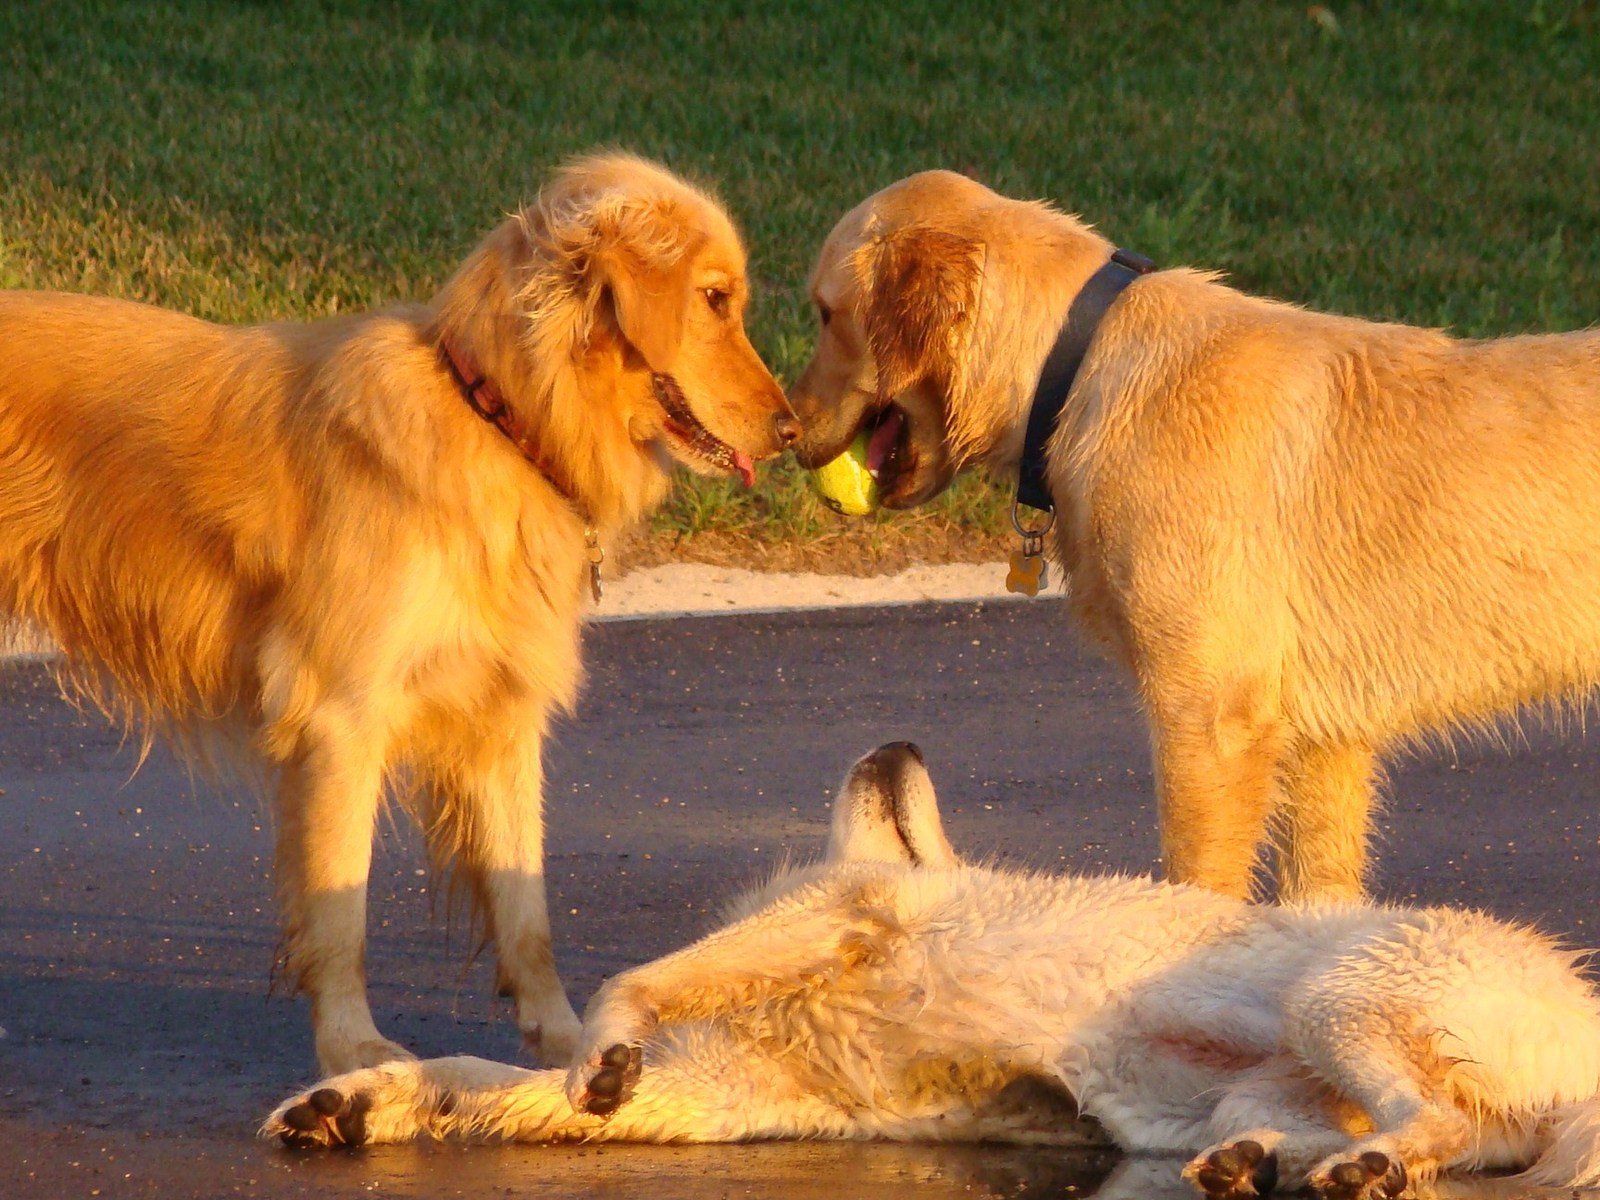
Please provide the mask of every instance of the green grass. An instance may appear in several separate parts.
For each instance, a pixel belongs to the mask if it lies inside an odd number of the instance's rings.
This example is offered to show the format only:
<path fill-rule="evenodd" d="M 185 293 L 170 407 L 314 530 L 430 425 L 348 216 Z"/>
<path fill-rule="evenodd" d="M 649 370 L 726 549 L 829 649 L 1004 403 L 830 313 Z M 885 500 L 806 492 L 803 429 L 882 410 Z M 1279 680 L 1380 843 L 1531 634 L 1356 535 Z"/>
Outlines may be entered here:
<path fill-rule="evenodd" d="M 811 255 L 836 216 L 869 192 L 917 168 L 951 165 L 1011 194 L 1049 197 L 1161 261 L 1219 267 L 1244 287 L 1332 310 L 1439 325 L 1470 335 L 1582 326 L 1600 319 L 1600 18 L 1594 0 L 1347 3 L 1107 3 L 801 2 L 522 3 L 12 2 L 0 7 L 0 284 L 81 289 L 151 300 L 224 321 L 324 314 L 428 294 L 478 235 L 567 155 L 599 146 L 628 146 L 714 185 L 746 228 L 760 291 L 751 333 L 779 375 L 791 376 L 807 355 L 812 329 L 803 283 Z M 788 470 L 744 496 L 719 483 L 684 485 L 660 524 L 667 531 L 745 530 L 762 539 L 812 536 L 836 527 Z M 981 485 L 965 487 L 929 518 L 992 534 L 1004 525 L 1004 499 Z"/>

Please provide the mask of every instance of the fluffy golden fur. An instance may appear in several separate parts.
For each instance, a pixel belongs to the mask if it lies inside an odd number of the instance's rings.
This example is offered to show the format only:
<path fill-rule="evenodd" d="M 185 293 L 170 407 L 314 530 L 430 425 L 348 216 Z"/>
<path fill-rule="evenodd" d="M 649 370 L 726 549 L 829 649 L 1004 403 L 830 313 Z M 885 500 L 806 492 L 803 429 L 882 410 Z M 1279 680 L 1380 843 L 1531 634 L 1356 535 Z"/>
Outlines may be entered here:
<path fill-rule="evenodd" d="M 1600 331 L 1464 342 L 1431 330 L 1326 315 L 1240 293 L 1209 274 L 1178 268 L 1137 280 L 1103 319 L 1048 447 L 1048 478 L 1058 515 L 1054 539 L 1077 614 L 1132 672 L 1153 734 L 1166 869 L 1171 877 L 1245 895 L 1268 826 L 1276 844 L 1279 893 L 1288 899 L 1361 893 L 1377 757 L 1405 738 L 1488 722 L 1525 704 L 1562 700 L 1592 687 L 1600 663 Z M 894 436 L 878 482 L 887 505 L 920 504 L 971 463 L 1014 472 L 1036 379 L 1075 296 L 1113 246 L 1078 220 L 1042 204 L 1007 199 L 962 176 L 933 171 L 895 183 L 843 217 L 823 246 L 811 286 L 824 323 L 815 356 L 790 392 L 807 432 L 797 449 L 806 466 L 828 460 L 867 425 Z"/>
<path fill-rule="evenodd" d="M 604 545 L 662 500 L 673 460 L 700 470 L 748 469 L 795 438 L 794 416 L 743 332 L 746 255 L 731 221 L 712 198 L 648 161 L 612 154 L 575 162 L 484 239 L 430 303 L 320 322 L 228 328 L 138 304 L 63 294 L 0 292 L 0 611 L 43 626 L 63 648 L 68 678 L 131 717 L 195 743 L 211 733 L 243 730 L 277 773 L 277 862 L 288 974 L 311 995 L 318 1059 L 325 1069 L 348 1069 L 405 1054 L 376 1031 L 366 1000 L 362 966 L 367 878 L 374 818 L 387 784 L 412 802 L 438 862 L 456 866 L 487 929 L 524 1034 L 558 1060 L 568 1054 L 578 1025 L 554 971 L 543 886 L 540 746 L 550 715 L 572 705 L 579 680 L 579 630 L 588 592 L 587 529 Z M 474 413 L 442 352 L 445 345 L 501 395 L 524 448 Z"/>

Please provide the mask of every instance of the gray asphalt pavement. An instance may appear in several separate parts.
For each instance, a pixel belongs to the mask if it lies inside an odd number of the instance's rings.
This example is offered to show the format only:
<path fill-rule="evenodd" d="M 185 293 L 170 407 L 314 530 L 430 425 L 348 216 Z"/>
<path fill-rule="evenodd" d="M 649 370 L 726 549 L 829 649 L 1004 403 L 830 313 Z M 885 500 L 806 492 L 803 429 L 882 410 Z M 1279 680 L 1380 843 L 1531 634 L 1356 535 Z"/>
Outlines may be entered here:
<path fill-rule="evenodd" d="M 1084 1195 L 1112 1169 L 1106 1158 L 995 1147 L 786 1146 L 679 1148 L 412 1147 L 301 1156 L 251 1138 L 260 1116 L 313 1073 L 304 1001 L 268 992 L 276 931 L 270 887 L 271 828 L 264 806 L 243 787 L 198 785 L 160 748 L 142 766 L 115 730 L 62 704 L 40 665 L 11 665 L 0 673 L 0 1027 L 0 1196 L 29 1200 L 73 1197 L 634 1195 L 783 1197 Z M 1157 848 L 1146 738 L 1123 680 L 1076 641 L 1058 600 L 1028 604 L 923 606 L 594 626 L 588 634 L 590 677 L 580 715 L 561 728 L 548 759 L 549 857 L 559 964 L 579 1006 L 604 975 L 680 944 L 705 928 L 720 898 L 786 859 L 820 850 L 832 788 L 856 754 L 887 739 L 914 738 L 926 749 L 957 847 L 1040 868 L 1151 870 Z M 1376 890 L 1387 899 L 1468 904 L 1540 924 L 1580 945 L 1594 944 L 1600 744 L 1572 721 L 1566 734 L 1535 727 L 1501 741 L 1423 750 L 1393 767 Z M 379 1026 L 419 1052 L 516 1057 L 515 1029 L 463 930 L 452 932 L 403 816 L 386 829 L 373 877 L 369 974 Z M 1101 1195 L 1182 1195 L 1172 1162 L 1120 1164 Z"/>

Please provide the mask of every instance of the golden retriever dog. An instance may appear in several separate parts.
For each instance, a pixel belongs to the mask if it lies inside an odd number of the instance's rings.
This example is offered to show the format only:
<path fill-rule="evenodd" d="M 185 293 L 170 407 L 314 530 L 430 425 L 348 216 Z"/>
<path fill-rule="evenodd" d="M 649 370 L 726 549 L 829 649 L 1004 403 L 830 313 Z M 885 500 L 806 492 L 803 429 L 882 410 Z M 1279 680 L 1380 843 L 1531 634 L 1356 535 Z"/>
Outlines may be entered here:
<path fill-rule="evenodd" d="M 1201 270 L 1144 273 L 1105 309 L 1043 452 L 1055 545 L 1078 617 L 1132 673 L 1152 733 L 1166 874 L 1238 896 L 1251 890 L 1260 845 L 1270 827 L 1284 899 L 1361 895 L 1377 759 L 1399 742 L 1488 723 L 1520 706 L 1575 698 L 1600 676 L 1600 331 L 1465 342 L 1433 330 L 1327 315 L 1243 294 Z M 1008 199 L 958 174 L 930 171 L 889 186 L 844 216 L 826 239 L 810 286 L 823 324 L 815 355 L 789 393 L 806 431 L 796 449 L 803 466 L 829 461 L 866 427 L 883 504 L 899 508 L 924 502 L 970 464 L 1004 474 L 1018 466 L 1035 387 L 1077 296 L 1113 256 L 1113 243 L 1047 204 Z"/>
<path fill-rule="evenodd" d="M 703 473 L 749 472 L 798 436 L 796 419 L 745 335 L 746 253 L 730 219 L 714 199 L 655 164 L 619 153 L 578 160 L 486 237 L 429 303 L 310 323 L 226 328 L 138 303 L 38 292 L 0 292 L 0 610 L 43 627 L 63 649 L 65 678 L 124 716 L 193 745 L 242 732 L 276 776 L 276 854 L 286 976 L 310 995 L 318 1063 L 338 1071 L 408 1056 L 375 1028 L 363 982 L 365 901 L 376 812 L 392 790 L 415 812 L 437 865 L 453 867 L 492 945 L 523 1036 L 555 1061 L 570 1055 L 579 1026 L 554 969 L 543 873 L 540 743 L 553 713 L 572 707 L 580 677 L 579 629 L 606 546 L 664 499 L 673 462 Z"/>

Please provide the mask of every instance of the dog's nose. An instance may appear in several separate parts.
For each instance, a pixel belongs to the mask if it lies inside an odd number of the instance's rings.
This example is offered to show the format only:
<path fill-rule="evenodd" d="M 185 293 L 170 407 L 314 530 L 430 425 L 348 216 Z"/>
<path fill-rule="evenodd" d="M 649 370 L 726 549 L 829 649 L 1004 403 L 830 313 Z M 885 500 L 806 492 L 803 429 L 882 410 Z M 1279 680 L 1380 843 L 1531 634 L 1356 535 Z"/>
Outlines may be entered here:
<path fill-rule="evenodd" d="M 788 412 L 782 412 L 774 416 L 774 432 L 782 449 L 789 449 L 798 441 L 803 431 L 801 423 L 796 416 Z"/>
<path fill-rule="evenodd" d="M 884 765 L 897 765 L 903 763 L 908 756 L 921 765 L 926 765 L 926 759 L 919 745 L 911 741 L 897 741 L 879 746 L 868 757 Z"/>

